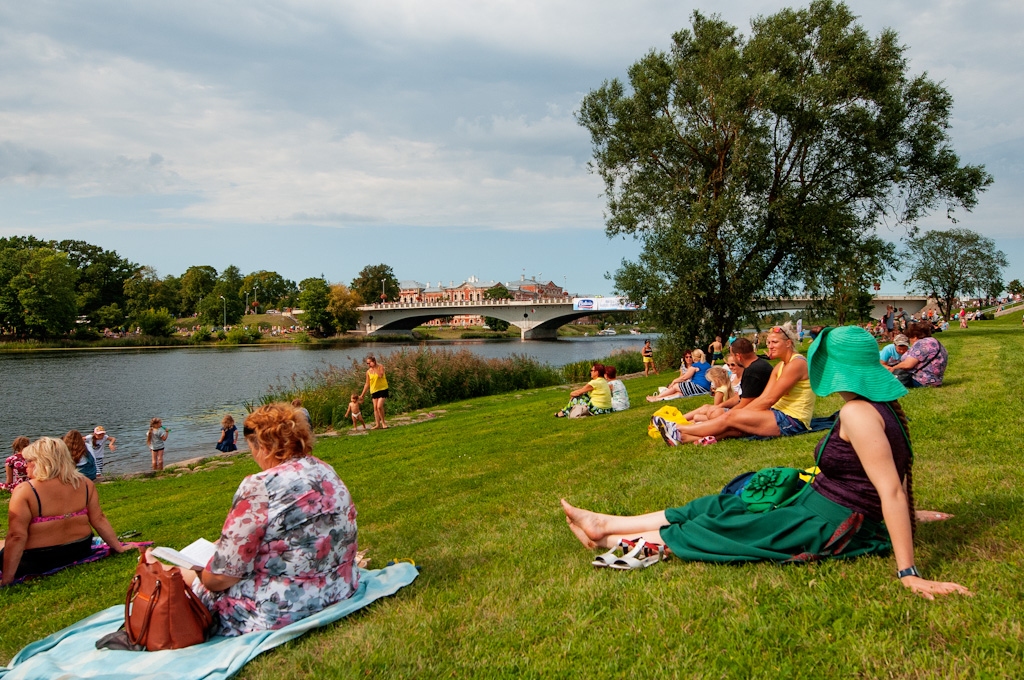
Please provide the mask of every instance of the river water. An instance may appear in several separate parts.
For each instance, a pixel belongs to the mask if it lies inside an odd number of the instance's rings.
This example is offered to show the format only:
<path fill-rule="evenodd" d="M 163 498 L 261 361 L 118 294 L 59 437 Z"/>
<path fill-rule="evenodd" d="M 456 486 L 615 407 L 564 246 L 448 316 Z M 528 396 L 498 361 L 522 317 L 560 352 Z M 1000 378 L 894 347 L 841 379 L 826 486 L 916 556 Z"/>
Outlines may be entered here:
<path fill-rule="evenodd" d="M 117 440 L 116 452 L 105 452 L 105 473 L 114 474 L 149 470 L 150 454 L 144 439 L 151 416 L 159 416 L 171 431 L 166 444 L 165 464 L 215 452 L 222 417 L 230 412 L 239 424 L 245 415 L 243 402 L 256 400 L 273 385 L 330 365 L 346 366 L 370 353 L 385 355 L 408 344 L 374 343 L 336 348 L 320 348 L 298 345 L 272 345 L 251 347 L 46 351 L 0 354 L 3 396 L 0 411 L 0 445 L 7 447 L 16 436 L 61 436 L 72 428 L 87 434 L 98 424 Z M 620 349 L 640 349 L 644 336 L 563 338 L 555 341 L 429 341 L 425 346 L 455 350 L 467 349 L 486 358 L 497 358 L 523 353 L 555 367 L 576 361 L 598 359 Z"/>

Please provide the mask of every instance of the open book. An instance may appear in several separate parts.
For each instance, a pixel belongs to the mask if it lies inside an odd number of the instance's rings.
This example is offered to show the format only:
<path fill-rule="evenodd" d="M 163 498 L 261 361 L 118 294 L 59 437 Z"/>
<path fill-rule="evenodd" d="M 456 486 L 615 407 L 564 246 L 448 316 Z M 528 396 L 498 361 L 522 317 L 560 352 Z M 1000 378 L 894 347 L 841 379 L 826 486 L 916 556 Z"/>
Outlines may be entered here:
<path fill-rule="evenodd" d="M 195 541 L 180 551 L 167 547 L 157 547 L 152 550 L 152 555 L 161 560 L 186 569 L 199 570 L 204 569 L 215 551 L 215 544 L 203 538 L 199 538 Z"/>

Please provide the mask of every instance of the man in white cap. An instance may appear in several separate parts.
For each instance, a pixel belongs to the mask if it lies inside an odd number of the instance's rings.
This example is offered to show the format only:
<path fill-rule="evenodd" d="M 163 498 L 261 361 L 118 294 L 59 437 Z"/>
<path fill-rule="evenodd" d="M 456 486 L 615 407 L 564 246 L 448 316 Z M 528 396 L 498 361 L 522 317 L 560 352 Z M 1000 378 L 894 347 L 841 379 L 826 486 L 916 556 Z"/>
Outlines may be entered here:
<path fill-rule="evenodd" d="M 910 344 L 906 335 L 902 334 L 898 334 L 894 338 L 892 343 L 883 348 L 880 352 L 880 363 L 884 366 L 889 367 L 894 366 L 899 363 L 910 348 Z"/>

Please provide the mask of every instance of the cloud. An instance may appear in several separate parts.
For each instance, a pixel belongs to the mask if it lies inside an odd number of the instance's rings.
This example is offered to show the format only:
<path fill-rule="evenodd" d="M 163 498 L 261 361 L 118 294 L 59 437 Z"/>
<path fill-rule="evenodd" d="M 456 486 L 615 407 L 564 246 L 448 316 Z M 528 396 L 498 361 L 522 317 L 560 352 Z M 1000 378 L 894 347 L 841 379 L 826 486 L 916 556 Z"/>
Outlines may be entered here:
<path fill-rule="evenodd" d="M 572 116 L 583 94 L 616 76 L 651 49 L 668 49 L 672 33 L 688 25 L 692 6 L 664 0 L 630 3 L 607 0 L 440 0 L 428 3 L 410 0 L 233 0 L 228 2 L 124 3 L 103 0 L 73 4 L 42 1 L 0 7 L 0 182 L 11 205 L 30 206 L 0 218 L 0 226 L 76 224 L 83 202 L 89 201 L 89 222 L 127 230 L 135 224 L 235 229 L 238 225 L 351 227 L 361 225 L 529 232 L 567 228 L 603 237 L 601 181 L 589 173 L 590 139 Z M 942 80 L 954 96 L 953 143 L 966 159 L 987 164 L 998 181 L 966 223 L 996 234 L 1016 230 L 1016 198 L 1024 189 L 1018 151 L 1024 135 L 1024 75 L 1017 67 L 1024 55 L 1024 8 L 1009 2 L 862 2 L 853 7 L 872 34 L 890 25 L 899 32 L 913 70 Z M 784 6 L 747 0 L 710 8 L 749 34 L 749 18 Z M 36 197 L 64 207 L 64 213 L 31 208 Z"/>

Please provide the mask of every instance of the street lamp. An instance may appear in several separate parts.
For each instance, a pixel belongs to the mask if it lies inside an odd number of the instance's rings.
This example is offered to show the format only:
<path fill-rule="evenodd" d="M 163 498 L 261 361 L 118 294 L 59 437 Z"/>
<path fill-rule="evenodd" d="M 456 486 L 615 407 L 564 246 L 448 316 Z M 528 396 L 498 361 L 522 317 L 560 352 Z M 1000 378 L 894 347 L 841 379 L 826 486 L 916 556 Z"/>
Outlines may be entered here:
<path fill-rule="evenodd" d="M 258 315 L 258 307 L 259 309 L 258 300 L 258 293 L 259 287 L 258 283 L 254 285 L 254 301 L 255 311 Z"/>
<path fill-rule="evenodd" d="M 382 279 L 381 283 L 382 285 L 382 291 L 381 298 L 382 304 L 386 301 L 385 284 L 385 280 Z"/>
<path fill-rule="evenodd" d="M 226 329 L 226 300 L 224 296 L 220 294 L 219 298 L 222 300 L 223 310 L 222 325 L 222 329 Z"/>
<path fill-rule="evenodd" d="M 249 310 L 248 301 L 249 291 L 247 290 L 245 294 L 246 296 L 245 310 L 244 314 L 247 315 L 249 314 Z"/>

